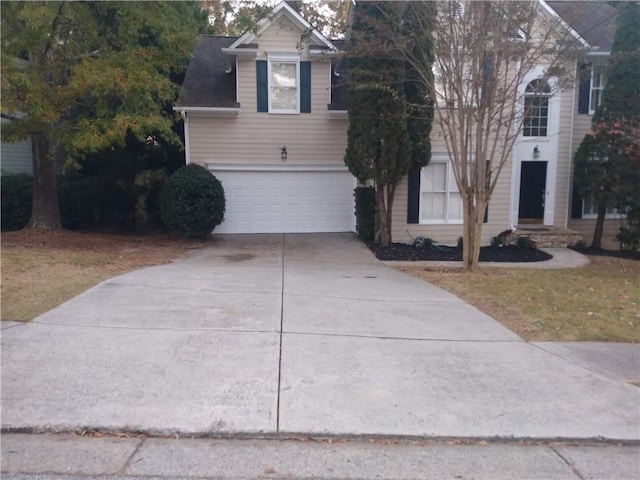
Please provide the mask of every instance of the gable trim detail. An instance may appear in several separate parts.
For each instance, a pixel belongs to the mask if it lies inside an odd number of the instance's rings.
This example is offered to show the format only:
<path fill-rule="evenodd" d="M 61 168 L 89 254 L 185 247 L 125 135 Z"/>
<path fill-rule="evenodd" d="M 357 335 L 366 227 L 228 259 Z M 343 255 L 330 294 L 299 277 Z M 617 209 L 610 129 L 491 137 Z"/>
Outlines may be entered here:
<path fill-rule="evenodd" d="M 224 51 L 227 53 L 234 53 L 244 50 L 241 45 L 249 44 L 268 28 L 282 15 L 284 15 L 303 31 L 310 31 L 310 37 L 318 44 L 326 47 L 333 51 L 338 50 L 332 42 L 314 28 L 297 12 L 286 3 L 286 1 L 282 1 L 274 8 L 270 16 L 259 21 L 256 31 L 248 31 L 240 37 L 229 47 Z"/>

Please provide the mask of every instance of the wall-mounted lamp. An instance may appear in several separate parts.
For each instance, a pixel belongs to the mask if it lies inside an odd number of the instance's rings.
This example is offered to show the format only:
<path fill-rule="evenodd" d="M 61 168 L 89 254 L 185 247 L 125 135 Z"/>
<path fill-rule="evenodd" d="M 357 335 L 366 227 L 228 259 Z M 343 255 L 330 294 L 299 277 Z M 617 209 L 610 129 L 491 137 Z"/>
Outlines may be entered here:
<path fill-rule="evenodd" d="M 538 159 L 540 156 L 540 151 L 537 145 L 536 145 L 533 150 L 533 157 L 534 159 Z"/>
<path fill-rule="evenodd" d="M 281 159 L 286 161 L 288 153 L 285 145 L 281 149 Z"/>

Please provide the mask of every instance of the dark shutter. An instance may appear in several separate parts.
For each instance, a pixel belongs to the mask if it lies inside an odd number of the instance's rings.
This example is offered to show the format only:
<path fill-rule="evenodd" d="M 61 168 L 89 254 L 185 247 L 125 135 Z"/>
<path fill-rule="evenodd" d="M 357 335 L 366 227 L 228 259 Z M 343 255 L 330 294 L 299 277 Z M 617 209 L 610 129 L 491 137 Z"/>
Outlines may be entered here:
<path fill-rule="evenodd" d="M 419 223 L 419 214 L 420 192 L 420 183 L 421 167 L 412 167 L 408 173 L 408 190 L 407 213 L 407 224 L 415 224 Z"/>
<path fill-rule="evenodd" d="M 263 60 L 258 60 L 256 63 L 256 74 L 257 96 L 257 112 L 268 112 L 268 84 L 267 61 Z"/>
<path fill-rule="evenodd" d="M 300 113 L 311 113 L 311 62 L 307 61 L 301 61 L 300 64 Z"/>
<path fill-rule="evenodd" d="M 489 205 L 487 204 L 485 211 L 483 222 L 484 223 L 488 223 L 488 217 Z"/>
<path fill-rule="evenodd" d="M 572 198 L 571 219 L 578 219 L 582 218 L 583 203 L 578 193 L 578 189 L 574 181 L 572 194 Z"/>
<path fill-rule="evenodd" d="M 579 90 L 578 109 L 578 113 L 583 114 L 588 114 L 589 112 L 590 95 L 591 79 L 591 65 L 586 63 L 580 64 L 579 75 Z"/>

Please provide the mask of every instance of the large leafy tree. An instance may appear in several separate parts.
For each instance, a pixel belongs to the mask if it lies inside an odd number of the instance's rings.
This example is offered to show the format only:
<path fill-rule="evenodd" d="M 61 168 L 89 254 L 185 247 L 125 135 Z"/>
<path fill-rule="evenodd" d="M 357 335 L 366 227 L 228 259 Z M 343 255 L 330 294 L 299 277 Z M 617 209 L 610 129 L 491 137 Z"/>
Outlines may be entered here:
<path fill-rule="evenodd" d="M 638 153 L 640 149 L 640 6 L 635 2 L 620 2 L 614 41 L 608 63 L 605 86 L 601 103 L 592 120 L 592 132 L 586 135 L 575 155 L 576 181 L 577 187 L 582 197 L 592 199 L 597 209 L 597 216 L 592 243 L 592 248 L 600 248 L 602 239 L 605 216 L 608 208 L 624 204 L 630 197 L 639 197 L 640 183 L 640 159 Z"/>
<path fill-rule="evenodd" d="M 417 74 L 403 58 L 378 51 L 376 46 L 380 40 L 377 34 L 381 27 L 396 30 L 395 34 L 401 35 L 407 21 L 385 2 L 364 2 L 354 7 L 352 28 L 347 50 L 349 69 L 349 121 L 348 140 L 345 162 L 352 174 L 362 183 L 372 181 L 376 190 L 376 209 L 380 245 L 389 245 L 392 240 L 392 214 L 396 187 L 412 166 L 419 167 L 426 165 L 430 158 L 430 146 L 429 137 L 433 112 L 426 100 L 427 95 Z M 425 32 L 421 39 L 423 48 L 428 49 L 430 42 L 430 32 Z"/>
<path fill-rule="evenodd" d="M 12 115 L 16 120 L 3 127 L 3 141 L 18 141 L 31 137 L 33 148 L 33 208 L 30 226 L 53 229 L 60 228 L 56 186 L 56 158 L 61 152 L 72 162 L 106 149 L 124 147 L 128 139 L 160 141 L 179 145 L 180 139 L 172 129 L 173 118 L 166 113 L 166 105 L 174 101 L 178 88 L 170 79 L 185 68 L 198 33 L 207 23 L 207 13 L 195 2 L 2 2 L 2 87 L 3 113 Z"/>

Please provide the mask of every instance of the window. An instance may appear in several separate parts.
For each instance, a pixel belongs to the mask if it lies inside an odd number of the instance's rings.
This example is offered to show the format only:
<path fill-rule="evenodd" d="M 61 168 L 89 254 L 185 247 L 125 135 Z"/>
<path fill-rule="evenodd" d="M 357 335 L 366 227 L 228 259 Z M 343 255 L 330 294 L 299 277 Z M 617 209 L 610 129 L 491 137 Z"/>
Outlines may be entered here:
<path fill-rule="evenodd" d="M 548 84 L 537 79 L 528 84 L 525 91 L 525 113 L 523 131 L 523 136 L 528 137 L 546 137 L 547 135 L 549 112 L 549 101 L 551 90 Z"/>
<path fill-rule="evenodd" d="M 274 56 L 269 56 L 269 60 L 256 60 L 257 111 L 280 114 L 311 113 L 311 61 L 299 61 L 298 56 L 282 54 Z"/>
<path fill-rule="evenodd" d="M 269 111 L 272 113 L 299 113 L 299 62 L 283 61 L 269 61 Z"/>
<path fill-rule="evenodd" d="M 589 100 L 589 114 L 594 114 L 602 99 L 602 93 L 604 89 L 606 78 L 606 68 L 603 66 L 593 65 L 591 71 L 590 93 Z"/>
<path fill-rule="evenodd" d="M 422 169 L 420 205 L 420 223 L 462 223 L 463 217 L 462 204 L 461 197 L 458 191 L 450 162 L 444 159 L 432 159 L 431 163 Z"/>
<path fill-rule="evenodd" d="M 582 203 L 583 209 L 582 214 L 582 218 L 586 219 L 593 218 L 593 219 L 597 218 L 597 207 L 590 197 L 589 199 L 584 199 Z M 614 218 L 619 216 L 618 211 L 613 207 L 608 207 L 604 218 Z"/>

